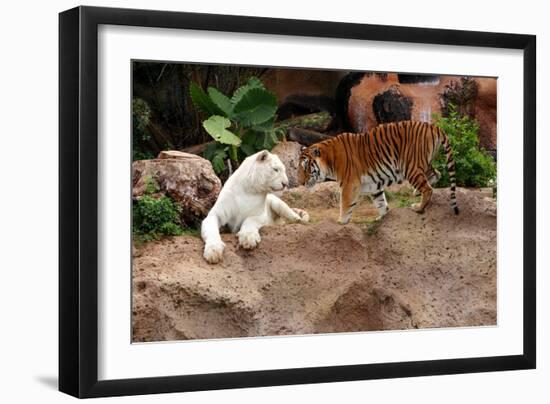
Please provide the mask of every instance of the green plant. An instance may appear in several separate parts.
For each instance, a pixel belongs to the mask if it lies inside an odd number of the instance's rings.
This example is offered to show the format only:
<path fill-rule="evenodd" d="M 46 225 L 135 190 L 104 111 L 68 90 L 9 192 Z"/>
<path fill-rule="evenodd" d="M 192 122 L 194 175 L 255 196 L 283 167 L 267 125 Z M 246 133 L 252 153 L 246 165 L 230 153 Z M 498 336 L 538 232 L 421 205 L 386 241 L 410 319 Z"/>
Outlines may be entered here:
<path fill-rule="evenodd" d="M 190 95 L 194 105 L 209 117 L 203 121 L 202 126 L 215 142 L 208 146 L 204 153 L 204 157 L 210 160 L 216 172 L 221 173 L 226 169 L 225 162 L 229 159 L 237 164 L 248 156 L 264 149 L 270 150 L 278 141 L 277 132 L 274 128 L 275 115 L 277 108 L 277 100 L 275 94 L 267 90 L 259 79 L 251 76 L 246 84 L 238 88 L 231 97 L 225 95 L 214 87 L 208 87 L 207 92 L 194 82 L 190 84 Z"/>
<path fill-rule="evenodd" d="M 180 235 L 184 232 L 180 226 L 180 208 L 168 196 L 163 196 L 157 199 L 148 195 L 144 195 L 137 200 L 133 207 L 133 232 L 135 236 L 139 236 L 143 241 L 147 241 L 159 238 L 163 236 L 171 236 Z"/>
<path fill-rule="evenodd" d="M 442 117 L 434 114 L 435 124 L 445 132 L 449 139 L 453 154 L 456 170 L 456 179 L 457 185 L 467 187 L 484 187 L 491 186 L 495 183 L 496 177 L 496 164 L 493 158 L 484 149 L 479 146 L 479 137 L 478 139 L 479 126 L 476 121 L 467 115 L 461 116 L 454 105 L 450 103 L 447 117 Z M 450 185 L 448 173 L 446 167 L 446 159 L 444 153 L 440 152 L 434 163 L 434 166 L 442 175 L 435 187 L 447 187 Z"/>
<path fill-rule="evenodd" d="M 133 122 L 132 144 L 133 160 L 149 159 L 154 157 L 151 152 L 146 150 L 144 146 L 151 140 L 151 136 L 147 128 L 150 122 L 151 111 L 147 103 L 143 100 L 139 98 L 134 98 L 132 101 L 132 124 Z"/>
<path fill-rule="evenodd" d="M 144 180 L 145 184 L 145 193 L 149 195 L 153 194 L 159 191 L 161 189 L 160 188 L 155 180 L 155 179 L 150 176 L 146 176 Z"/>
<path fill-rule="evenodd" d="M 479 86 L 476 80 L 470 77 L 461 77 L 459 81 L 452 81 L 446 85 L 443 91 L 440 95 L 440 99 L 442 108 L 442 115 L 446 117 L 450 115 L 451 109 L 458 111 L 461 116 L 466 115 L 473 117 L 475 109 L 475 102 L 478 95 Z"/>
<path fill-rule="evenodd" d="M 386 189 L 385 192 L 386 198 L 388 203 L 397 207 L 400 208 L 411 206 L 413 203 L 418 202 L 420 198 L 413 195 L 413 188 L 410 186 L 402 186 L 396 190 L 392 190 Z"/>

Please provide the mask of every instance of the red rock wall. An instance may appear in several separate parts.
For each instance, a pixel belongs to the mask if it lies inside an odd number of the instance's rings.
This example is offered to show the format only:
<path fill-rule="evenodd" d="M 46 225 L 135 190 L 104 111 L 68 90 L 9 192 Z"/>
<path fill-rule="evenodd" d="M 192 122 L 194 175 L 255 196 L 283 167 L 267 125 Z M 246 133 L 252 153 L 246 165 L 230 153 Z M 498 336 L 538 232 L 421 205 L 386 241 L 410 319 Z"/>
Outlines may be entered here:
<path fill-rule="evenodd" d="M 297 69 L 288 69 L 276 68 L 271 69 L 262 76 L 262 80 L 268 89 L 275 92 L 280 103 L 284 102 L 289 95 L 299 94 L 308 95 L 324 95 L 332 97 L 340 80 L 348 71 L 328 71 Z"/>
<path fill-rule="evenodd" d="M 407 84 L 399 83 L 397 73 L 388 73 L 383 79 L 378 74 L 366 75 L 361 82 L 352 89 L 348 111 L 352 126 L 358 131 L 364 131 L 377 125 L 373 107 L 373 100 L 375 96 L 386 91 L 392 86 L 397 86 L 402 95 L 411 98 L 413 103 L 410 119 L 431 122 L 433 113 L 441 114 L 441 103 L 439 95 L 451 81 L 460 81 L 460 76 L 439 76 L 439 83 L 421 83 Z M 288 96 L 299 94 L 304 95 L 317 95 L 333 97 L 339 82 L 348 72 L 344 71 L 326 71 L 299 69 L 276 68 L 269 70 L 261 77 L 267 88 L 276 93 L 279 103 L 283 103 Z M 480 125 L 480 144 L 488 150 L 496 150 L 496 126 L 497 78 L 475 78 L 478 85 L 478 94 L 475 105 L 475 117 Z"/>
<path fill-rule="evenodd" d="M 496 150 L 497 146 L 497 78 L 478 78 L 477 80 L 479 87 L 475 108 L 475 117 L 480 126 L 480 140 L 481 146 L 491 150 Z"/>
<path fill-rule="evenodd" d="M 377 125 L 372 105 L 375 96 L 386 91 L 392 86 L 397 86 L 403 95 L 412 98 L 413 104 L 410 118 L 414 120 L 431 122 L 433 113 L 441 114 L 441 104 L 439 95 L 450 82 L 460 80 L 458 76 L 440 76 L 439 84 L 425 83 L 405 84 L 399 83 L 397 74 L 389 73 L 386 80 L 380 79 L 377 75 L 365 76 L 359 85 L 353 87 L 349 105 L 349 113 L 352 126 L 359 131 L 364 131 Z M 480 143 L 484 148 L 496 150 L 496 78 L 476 78 L 479 88 L 475 106 L 475 117 L 480 125 Z"/>

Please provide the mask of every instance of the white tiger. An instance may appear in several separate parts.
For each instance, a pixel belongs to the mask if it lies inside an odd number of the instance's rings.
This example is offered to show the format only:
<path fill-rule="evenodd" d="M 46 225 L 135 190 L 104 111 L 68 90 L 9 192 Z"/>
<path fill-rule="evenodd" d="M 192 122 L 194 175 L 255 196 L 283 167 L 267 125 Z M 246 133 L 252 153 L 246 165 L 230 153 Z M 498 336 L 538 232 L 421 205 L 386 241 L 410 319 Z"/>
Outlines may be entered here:
<path fill-rule="evenodd" d="M 224 245 L 219 232 L 220 227 L 227 226 L 232 233 L 237 233 L 240 246 L 245 249 L 255 248 L 261 240 L 259 231 L 262 226 L 278 223 L 282 219 L 294 222 L 309 222 L 309 215 L 304 210 L 289 208 L 287 204 L 272 193 L 284 190 L 288 183 L 285 167 L 277 156 L 264 150 L 246 158 L 225 184 L 216 202 L 202 223 L 201 230 L 201 235 L 205 244 L 203 256 L 208 263 L 219 263 L 223 257 Z"/>

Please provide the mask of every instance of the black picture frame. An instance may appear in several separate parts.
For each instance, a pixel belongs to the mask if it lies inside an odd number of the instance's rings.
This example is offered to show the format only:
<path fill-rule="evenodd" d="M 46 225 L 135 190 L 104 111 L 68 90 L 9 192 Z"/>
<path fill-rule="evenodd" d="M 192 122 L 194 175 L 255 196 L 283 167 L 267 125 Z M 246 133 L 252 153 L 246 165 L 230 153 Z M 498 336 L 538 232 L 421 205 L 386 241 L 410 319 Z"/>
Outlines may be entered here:
<path fill-rule="evenodd" d="M 59 279 L 59 390 L 77 397 L 96 397 L 314 383 L 524 369 L 533 369 L 536 365 L 536 156 L 536 36 L 526 35 L 358 24 L 144 10 L 78 7 L 59 14 Z M 100 24 L 301 36 L 447 45 L 518 49 L 523 50 L 524 65 L 523 115 L 524 166 L 523 212 L 523 354 L 506 356 L 288 369 L 98 381 L 98 163 L 98 28 Z"/>

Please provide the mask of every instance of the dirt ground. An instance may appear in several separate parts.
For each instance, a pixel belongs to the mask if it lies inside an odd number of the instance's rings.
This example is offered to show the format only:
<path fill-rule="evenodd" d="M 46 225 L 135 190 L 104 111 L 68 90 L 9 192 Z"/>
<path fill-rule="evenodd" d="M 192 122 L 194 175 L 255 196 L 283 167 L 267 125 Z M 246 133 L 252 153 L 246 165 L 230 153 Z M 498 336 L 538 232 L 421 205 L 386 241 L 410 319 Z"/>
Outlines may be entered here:
<path fill-rule="evenodd" d="M 338 215 L 338 193 L 335 183 L 324 183 L 308 191 L 304 187 L 288 190 L 283 197 L 293 207 L 305 208 L 310 214 L 312 223 L 272 226 L 261 230 L 262 241 L 257 249 L 249 252 L 238 248 L 235 235 L 222 235 L 226 247 L 224 261 L 217 265 L 209 265 L 202 258 L 203 243 L 200 237 L 191 235 L 170 238 L 133 248 L 133 340 L 137 342 L 186 339 L 216 338 L 420 328 L 496 325 L 496 203 L 489 191 L 457 189 L 460 215 L 455 216 L 450 206 L 449 189 L 435 190 L 432 203 L 425 214 L 419 215 L 406 206 L 412 202 L 409 189 L 395 189 L 388 192 L 391 209 L 383 220 L 375 221 L 376 212 L 368 198 L 360 202 L 350 224 L 343 226 L 336 223 Z"/>

